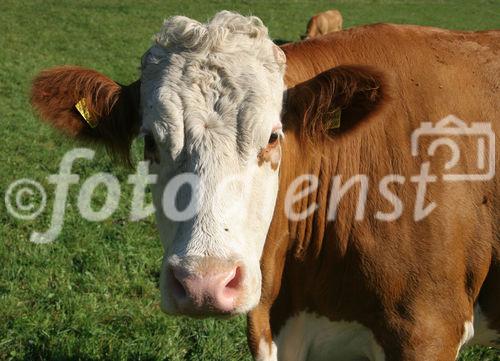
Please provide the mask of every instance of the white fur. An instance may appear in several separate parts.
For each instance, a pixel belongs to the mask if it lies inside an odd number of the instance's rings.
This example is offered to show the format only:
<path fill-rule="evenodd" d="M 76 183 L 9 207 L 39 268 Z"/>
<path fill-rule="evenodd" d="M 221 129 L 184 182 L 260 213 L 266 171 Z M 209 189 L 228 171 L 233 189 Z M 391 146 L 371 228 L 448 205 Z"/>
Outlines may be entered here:
<path fill-rule="evenodd" d="M 170 298 L 167 282 L 164 273 L 168 265 L 183 263 L 196 270 L 196 261 L 206 256 L 244 265 L 244 294 L 236 312 L 246 312 L 256 305 L 260 297 L 261 279 L 259 263 L 265 239 L 272 216 L 278 189 L 278 172 L 268 165 L 258 166 L 258 153 L 266 146 L 273 127 L 279 124 L 283 92 L 284 58 L 275 56 L 277 49 L 268 36 L 266 28 L 257 17 L 247 17 L 224 11 L 205 24 L 180 16 L 169 18 L 155 38 L 155 43 L 142 58 L 141 94 L 143 126 L 141 131 L 153 134 L 160 152 L 160 164 L 152 165 L 151 170 L 158 175 L 158 183 L 153 188 L 153 199 L 157 210 L 156 215 L 159 231 L 165 250 L 165 256 L 161 284 L 163 310 L 173 313 L 177 311 Z M 194 173 L 200 180 L 199 209 L 194 218 L 181 222 L 173 222 L 161 211 L 163 190 L 171 178 L 184 172 Z M 178 197 L 186 202 L 190 199 L 189 192 L 181 188 Z"/>
<path fill-rule="evenodd" d="M 256 359 L 256 361 L 276 361 L 278 360 L 277 351 L 277 347 L 275 343 L 273 341 L 271 345 L 267 344 L 269 343 L 263 338 L 259 341 L 259 346 L 258 353 Z"/>
<path fill-rule="evenodd" d="M 473 323 L 474 316 L 471 316 L 472 320 L 470 321 L 466 321 L 464 324 L 464 329 L 457 352 L 456 358 L 458 358 L 459 354 L 463 347 L 467 344 L 473 339 L 474 335 L 474 321 Z"/>
<path fill-rule="evenodd" d="M 466 344 L 471 340 L 473 339 L 474 335 L 474 325 L 473 321 L 466 321 L 464 325 L 464 332 L 462 336 L 461 343 L 461 347 Z"/>
<path fill-rule="evenodd" d="M 385 361 L 385 355 L 381 347 L 377 342 L 371 330 L 356 322 L 333 322 L 325 317 L 319 317 L 314 314 L 302 312 L 287 321 L 275 339 L 278 351 L 278 360 L 295 361 L 329 361 L 333 360 L 346 361 L 359 361 L 363 360 L 376 361 Z"/>

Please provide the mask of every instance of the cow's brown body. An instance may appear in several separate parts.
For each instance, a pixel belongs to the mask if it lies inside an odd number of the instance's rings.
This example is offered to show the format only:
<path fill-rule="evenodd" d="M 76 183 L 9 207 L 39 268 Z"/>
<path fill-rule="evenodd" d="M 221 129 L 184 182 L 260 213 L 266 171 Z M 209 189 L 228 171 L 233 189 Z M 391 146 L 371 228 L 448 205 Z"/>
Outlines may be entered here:
<path fill-rule="evenodd" d="M 330 10 L 328 11 L 314 15 L 309 21 L 307 25 L 306 33 L 305 37 L 311 38 L 327 34 L 333 32 L 342 30 L 343 19 L 341 13 L 337 10 Z"/>
<path fill-rule="evenodd" d="M 437 202 L 437 208 L 426 218 L 418 222 L 414 220 L 416 185 L 409 178 L 419 174 L 423 158 L 410 156 L 410 134 L 424 122 L 437 122 L 451 113 L 466 122 L 491 122 L 499 145 L 500 125 L 500 32 L 456 32 L 413 26 L 376 25 L 354 29 L 283 47 L 287 57 L 286 83 L 291 87 L 312 78 L 321 72 L 341 64 L 361 64 L 373 67 L 385 76 L 384 86 L 388 94 L 381 108 L 354 129 L 338 136 L 326 137 L 310 142 L 304 141 L 302 120 L 289 110 L 284 120 L 286 131 L 280 175 L 280 192 L 262 259 L 263 292 L 260 304 L 249 316 L 249 343 L 254 354 L 258 355 L 261 340 L 265 339 L 270 348 L 272 338 L 278 334 L 287 320 L 302 311 L 324 316 L 333 321 L 355 321 L 371 329 L 388 360 L 454 360 L 464 332 L 464 323 L 471 320 L 475 304 L 481 307 L 491 328 L 500 331 L 500 208 L 500 177 L 481 182 L 445 182 L 440 179 L 428 185 L 426 203 Z M 354 220 L 359 187 L 351 189 L 343 199 L 335 222 L 326 222 L 326 215 L 333 175 L 342 175 L 343 182 L 356 174 L 365 174 L 371 180 L 364 220 Z M 320 206 L 314 215 L 301 222 L 290 222 L 284 213 L 285 194 L 293 179 L 307 172 L 319 177 L 320 187 L 300 203 L 299 208 L 304 209 L 314 201 Z M 401 174 L 407 181 L 390 188 L 404 201 L 403 215 L 395 222 L 377 221 L 374 216 L 377 211 L 390 212 L 393 206 L 378 192 L 379 180 L 389 174 Z M 430 174 L 441 175 L 450 154 L 445 149 L 432 158 Z M 467 155 L 458 171 L 467 172 L 475 160 Z M 500 151 L 496 148 L 496 169 L 500 168 Z M 464 140 L 460 148 L 471 149 L 472 143 Z"/>

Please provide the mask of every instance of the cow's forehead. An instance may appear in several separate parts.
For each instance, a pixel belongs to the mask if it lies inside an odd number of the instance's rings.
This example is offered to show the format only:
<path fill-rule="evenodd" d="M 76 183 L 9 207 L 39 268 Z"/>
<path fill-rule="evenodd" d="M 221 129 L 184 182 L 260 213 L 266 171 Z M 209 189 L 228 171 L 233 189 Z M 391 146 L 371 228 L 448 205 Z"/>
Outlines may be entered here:
<path fill-rule="evenodd" d="M 274 45 L 267 36 L 267 31 L 261 23 L 248 23 L 248 19 L 236 14 L 226 13 L 227 26 L 212 26 L 218 15 L 209 24 L 202 24 L 183 17 L 176 17 L 166 22 L 162 30 L 156 37 L 156 43 L 142 57 L 142 77 L 143 127 L 155 130 L 161 141 L 166 141 L 175 152 L 180 152 L 186 143 L 195 149 L 198 144 L 202 149 L 207 142 L 214 147 L 218 145 L 238 150 L 244 156 L 252 142 L 262 142 L 256 129 L 263 126 L 263 133 L 269 132 L 267 128 L 279 118 L 283 85 L 284 63 L 276 59 Z M 247 32 L 238 31 L 236 24 L 243 20 Z"/>

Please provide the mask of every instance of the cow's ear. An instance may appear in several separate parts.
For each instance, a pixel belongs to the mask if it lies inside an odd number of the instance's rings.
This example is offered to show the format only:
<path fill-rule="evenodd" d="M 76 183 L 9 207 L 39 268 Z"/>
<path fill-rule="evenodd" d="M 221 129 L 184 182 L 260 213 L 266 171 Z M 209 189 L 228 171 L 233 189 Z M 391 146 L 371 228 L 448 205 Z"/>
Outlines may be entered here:
<path fill-rule="evenodd" d="M 63 66 L 42 71 L 33 81 L 31 95 L 31 102 L 33 107 L 42 119 L 69 136 L 86 141 L 93 142 L 105 145 L 112 155 L 130 163 L 130 149 L 132 141 L 139 131 L 140 125 L 139 107 L 140 91 L 140 80 L 123 87 L 107 77 L 96 71 L 79 67 Z"/>
<path fill-rule="evenodd" d="M 319 135 L 333 135 L 348 131 L 379 110 L 383 104 L 389 100 L 389 94 L 388 84 L 384 76 L 376 70 L 369 67 L 353 65 L 347 65 L 333 68 L 320 74 L 315 77 L 288 90 L 285 111 L 285 117 L 299 117 L 300 134 L 312 140 Z"/>

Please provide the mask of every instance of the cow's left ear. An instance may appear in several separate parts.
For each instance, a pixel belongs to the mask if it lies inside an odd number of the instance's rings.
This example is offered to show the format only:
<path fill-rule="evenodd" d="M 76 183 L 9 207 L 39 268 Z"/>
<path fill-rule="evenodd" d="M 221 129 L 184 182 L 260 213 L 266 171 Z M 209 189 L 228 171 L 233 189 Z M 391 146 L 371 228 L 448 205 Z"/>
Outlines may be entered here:
<path fill-rule="evenodd" d="M 57 129 L 70 136 L 81 140 L 105 145 L 111 154 L 130 163 L 130 149 L 132 141 L 139 132 L 140 126 L 139 106 L 140 100 L 140 84 L 139 80 L 127 86 L 120 85 L 104 75 L 94 70 L 72 66 L 63 66 L 42 71 L 33 81 L 31 93 L 31 104 L 41 118 Z"/>
<path fill-rule="evenodd" d="M 288 90 L 284 114 L 286 126 L 286 117 L 299 117 L 300 134 L 312 140 L 319 135 L 332 135 L 350 130 L 380 109 L 383 104 L 389 100 L 388 91 L 388 84 L 384 76 L 376 70 L 370 67 L 354 65 L 345 65 L 336 67 L 324 72 L 309 80 L 299 84 Z"/>

